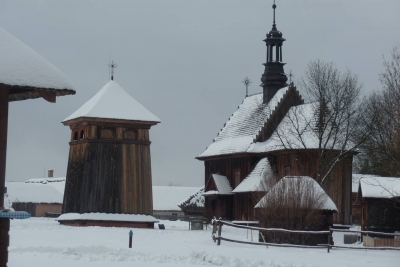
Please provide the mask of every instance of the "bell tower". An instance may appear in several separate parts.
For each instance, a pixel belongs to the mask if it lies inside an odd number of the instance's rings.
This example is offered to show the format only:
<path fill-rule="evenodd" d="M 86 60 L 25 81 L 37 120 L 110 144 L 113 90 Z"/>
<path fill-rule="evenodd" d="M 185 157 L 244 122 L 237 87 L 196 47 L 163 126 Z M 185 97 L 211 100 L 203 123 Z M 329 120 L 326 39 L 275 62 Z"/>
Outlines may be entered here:
<path fill-rule="evenodd" d="M 286 63 L 282 63 L 282 45 L 285 40 L 282 36 L 282 32 L 278 31 L 276 25 L 275 19 L 275 15 L 276 5 L 274 0 L 273 9 L 273 23 L 271 31 L 267 33 L 267 37 L 264 41 L 267 47 L 267 54 L 266 63 L 262 64 L 265 66 L 265 70 L 261 78 L 263 90 L 263 103 L 265 104 L 269 102 L 278 90 L 289 85 L 286 83 L 287 79 L 283 67 Z"/>
<path fill-rule="evenodd" d="M 114 80 L 112 74 L 112 79 L 91 99 L 71 115 L 63 121 L 64 125 L 69 126 L 71 130 L 70 149 L 65 190 L 63 208 L 63 213 L 109 213 L 138 214 L 153 215 L 152 194 L 152 183 L 149 129 L 161 121 L 131 96 Z"/>

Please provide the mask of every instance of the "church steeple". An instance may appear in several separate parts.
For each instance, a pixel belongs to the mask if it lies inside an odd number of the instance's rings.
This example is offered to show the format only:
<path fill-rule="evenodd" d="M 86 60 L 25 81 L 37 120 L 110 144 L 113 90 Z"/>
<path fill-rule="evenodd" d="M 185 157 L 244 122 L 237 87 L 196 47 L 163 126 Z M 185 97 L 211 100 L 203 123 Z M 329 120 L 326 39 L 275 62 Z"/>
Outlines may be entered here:
<path fill-rule="evenodd" d="M 287 78 L 284 72 L 283 66 L 286 64 L 282 62 L 282 45 L 285 40 L 282 36 L 281 32 L 277 30 L 275 19 L 275 15 L 276 5 L 274 0 L 273 9 L 273 23 L 271 31 L 267 33 L 267 38 L 263 40 L 266 42 L 267 50 L 267 56 L 266 63 L 262 64 L 265 66 L 265 70 L 261 78 L 263 90 L 263 102 L 268 103 L 278 90 L 286 86 L 287 86 Z"/>

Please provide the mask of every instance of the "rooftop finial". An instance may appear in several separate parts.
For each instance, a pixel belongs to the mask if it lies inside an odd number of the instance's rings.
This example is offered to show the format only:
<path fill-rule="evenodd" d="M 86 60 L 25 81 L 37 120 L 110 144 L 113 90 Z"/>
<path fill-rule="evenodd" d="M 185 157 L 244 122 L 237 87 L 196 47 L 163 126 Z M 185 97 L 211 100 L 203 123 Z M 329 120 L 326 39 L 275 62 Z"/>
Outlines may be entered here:
<path fill-rule="evenodd" d="M 248 87 L 250 84 L 251 83 L 252 83 L 250 79 L 247 77 L 241 82 L 245 84 L 246 88 L 246 98 L 248 95 Z"/>
<path fill-rule="evenodd" d="M 274 3 L 272 7 L 274 11 L 273 12 L 273 26 L 275 27 L 276 26 L 275 17 L 275 10 L 277 6 L 276 7 L 275 0 L 274 1 Z"/>
<path fill-rule="evenodd" d="M 114 74 L 114 69 L 118 67 L 117 66 L 114 62 L 113 59 L 109 65 L 108 65 L 110 69 L 111 79 L 112 81 L 114 77 L 113 78 Z"/>

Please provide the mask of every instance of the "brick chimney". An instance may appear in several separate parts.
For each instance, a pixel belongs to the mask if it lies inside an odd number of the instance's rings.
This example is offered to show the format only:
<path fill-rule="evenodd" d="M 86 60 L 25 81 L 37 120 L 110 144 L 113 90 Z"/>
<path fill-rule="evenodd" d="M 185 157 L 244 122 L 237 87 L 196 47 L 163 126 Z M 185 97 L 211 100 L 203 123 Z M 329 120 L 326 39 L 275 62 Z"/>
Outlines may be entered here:
<path fill-rule="evenodd" d="M 53 169 L 49 169 L 48 172 L 48 178 L 52 178 L 54 173 L 54 170 Z"/>

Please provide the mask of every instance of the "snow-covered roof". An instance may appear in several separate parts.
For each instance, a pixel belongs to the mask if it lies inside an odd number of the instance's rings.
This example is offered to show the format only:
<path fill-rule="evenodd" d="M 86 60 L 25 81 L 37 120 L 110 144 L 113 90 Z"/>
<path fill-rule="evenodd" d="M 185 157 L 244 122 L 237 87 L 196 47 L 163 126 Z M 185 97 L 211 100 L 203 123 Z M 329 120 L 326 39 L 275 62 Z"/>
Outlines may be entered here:
<path fill-rule="evenodd" d="M 256 204 L 255 208 L 260 208 L 264 206 L 266 201 L 269 194 L 273 194 L 274 192 L 282 190 L 286 190 L 289 184 L 296 185 L 300 182 L 299 186 L 300 190 L 302 187 L 304 190 L 308 189 L 309 191 L 309 186 L 312 186 L 313 191 L 314 189 L 315 196 L 322 196 L 324 200 L 323 205 L 321 209 L 324 210 L 328 210 L 337 211 L 337 208 L 335 204 L 332 200 L 326 193 L 323 189 L 315 180 L 310 177 L 306 176 L 287 176 L 278 181 L 278 183 L 274 186 L 273 186 L 269 192 Z M 298 201 L 304 201 L 303 198 Z M 304 195 L 300 195 L 301 198 Z"/>
<path fill-rule="evenodd" d="M 199 158 L 227 154 L 246 152 L 249 147 L 253 142 L 281 101 L 288 91 L 290 87 L 286 87 L 279 90 L 267 104 L 263 104 L 263 94 L 261 93 L 246 97 L 236 111 L 232 115 L 218 134 L 213 143 L 202 153 L 198 156 Z"/>
<path fill-rule="evenodd" d="M 263 182 L 268 178 L 273 176 L 273 172 L 269 162 L 267 158 L 262 158 L 257 164 L 251 172 L 233 191 L 233 193 L 255 192 L 262 191 L 266 191 L 266 187 L 265 189 L 264 186 Z"/>
<path fill-rule="evenodd" d="M 81 214 L 77 213 L 65 213 L 67 214 L 63 214 L 56 219 L 58 221 L 81 220 L 93 220 L 97 221 L 101 220 L 112 221 L 117 221 L 138 222 L 158 222 L 158 220 L 152 216 L 148 215 L 136 214 L 121 214 L 99 213 L 85 213 Z"/>
<path fill-rule="evenodd" d="M 36 183 L 12 182 L 6 182 L 7 192 L 8 196 L 9 194 L 9 198 L 12 202 L 35 203 L 52 203 L 63 204 L 63 193 L 62 193 L 54 187 L 46 184 Z"/>
<path fill-rule="evenodd" d="M 204 205 L 205 199 L 203 195 L 204 191 L 204 187 L 200 187 L 202 188 L 196 192 L 185 199 L 180 203 L 179 202 L 178 206 L 183 209 L 192 208 L 204 208 Z"/>
<path fill-rule="evenodd" d="M 153 194 L 153 210 L 158 211 L 179 211 L 182 209 L 177 205 L 181 204 L 182 200 L 187 198 L 192 195 L 198 192 L 201 189 L 198 187 L 192 187 L 170 186 L 152 186 Z"/>
<path fill-rule="evenodd" d="M 359 183 L 360 179 L 365 178 L 369 178 L 378 177 L 377 175 L 363 174 L 354 174 L 353 172 L 352 177 L 352 193 L 358 193 L 359 185 Z"/>
<path fill-rule="evenodd" d="M 217 174 L 212 174 L 210 178 L 212 178 L 216 186 L 216 189 L 218 190 L 210 190 L 204 193 L 203 195 L 216 195 L 214 194 L 223 195 L 232 195 L 232 188 L 227 177 Z"/>
<path fill-rule="evenodd" d="M 58 89 L 73 89 L 74 87 L 67 77 L 62 72 L 25 44 L 0 27 L 0 83 L 9 85 L 35 87 L 39 88 Z"/>
<path fill-rule="evenodd" d="M 64 120 L 64 122 L 82 117 L 88 118 L 102 118 L 113 119 L 128 120 L 154 122 L 160 122 L 160 119 L 153 114 L 131 96 L 115 81 L 111 80 L 94 96 L 84 104 L 76 111 Z"/>
<path fill-rule="evenodd" d="M 315 109 L 316 111 L 315 102 L 310 104 L 305 104 L 291 107 L 285 116 L 279 124 L 269 139 L 263 142 L 258 142 L 251 145 L 247 152 L 255 153 L 266 152 L 285 149 L 293 149 L 312 148 L 318 146 L 318 141 L 316 133 L 313 131 L 312 126 L 307 123 L 313 120 Z"/>
<path fill-rule="evenodd" d="M 268 140 L 261 142 L 253 143 L 246 152 L 253 153 L 260 153 L 288 149 L 319 149 L 319 133 L 316 131 L 317 113 L 319 109 L 319 102 L 315 102 L 291 107 Z M 334 149 L 351 148 L 351 143 L 345 138 L 340 138 L 339 135 L 336 139 L 322 136 L 323 140 L 327 139 L 327 144 L 325 147 L 328 149 Z"/>
<path fill-rule="evenodd" d="M 369 177 L 367 178 L 361 178 L 359 183 L 361 196 L 363 198 L 387 198 L 400 197 L 400 177 Z"/>

